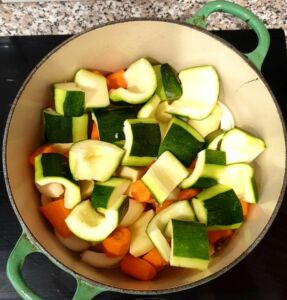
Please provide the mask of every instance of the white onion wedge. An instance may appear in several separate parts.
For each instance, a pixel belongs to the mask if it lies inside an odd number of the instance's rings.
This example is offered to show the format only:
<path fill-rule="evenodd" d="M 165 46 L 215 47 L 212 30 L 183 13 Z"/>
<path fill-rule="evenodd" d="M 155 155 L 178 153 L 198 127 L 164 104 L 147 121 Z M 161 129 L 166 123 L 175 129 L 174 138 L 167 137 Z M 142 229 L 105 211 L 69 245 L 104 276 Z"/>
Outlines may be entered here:
<path fill-rule="evenodd" d="M 77 252 L 81 252 L 89 248 L 90 247 L 90 243 L 86 242 L 87 241 L 82 240 L 77 237 L 73 235 L 71 237 L 65 238 L 60 235 L 55 230 L 55 234 L 57 238 L 65 247 L 69 249 Z"/>
<path fill-rule="evenodd" d="M 230 110 L 226 105 L 219 101 L 218 102 L 219 106 L 220 104 L 221 110 L 221 115 L 220 128 L 225 131 L 227 131 L 233 128 L 234 128 L 235 124 L 234 118 Z"/>
<path fill-rule="evenodd" d="M 118 267 L 119 264 L 123 257 L 124 256 L 116 257 L 109 257 L 104 254 L 105 253 L 100 253 L 93 251 L 89 250 L 85 250 L 81 255 L 81 257 L 82 261 L 94 267 L 99 268 L 114 268 Z"/>
<path fill-rule="evenodd" d="M 140 217 L 143 212 L 145 207 L 144 204 L 132 199 L 129 199 L 129 205 L 128 210 L 124 217 L 120 223 L 121 226 L 125 226 L 127 227 L 131 225 Z"/>
<path fill-rule="evenodd" d="M 49 183 L 44 185 L 40 185 L 36 183 L 36 186 L 40 193 L 46 196 L 51 198 L 55 198 L 59 197 L 64 194 L 65 189 L 64 188 L 60 183 Z"/>

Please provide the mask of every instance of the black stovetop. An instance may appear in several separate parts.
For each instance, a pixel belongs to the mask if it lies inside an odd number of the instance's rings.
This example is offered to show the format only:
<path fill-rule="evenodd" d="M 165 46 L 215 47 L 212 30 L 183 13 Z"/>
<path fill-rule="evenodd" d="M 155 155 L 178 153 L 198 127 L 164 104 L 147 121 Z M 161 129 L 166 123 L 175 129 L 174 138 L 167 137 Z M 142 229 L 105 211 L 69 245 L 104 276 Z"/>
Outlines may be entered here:
<path fill-rule="evenodd" d="M 228 272 L 216 279 L 206 284 L 190 290 L 168 295 L 163 295 L 160 299 L 225 300 L 257 299 L 264 300 L 282 300 L 287 299 L 287 203 L 286 196 L 281 208 L 272 226 L 264 238 L 251 254 Z M 61 42 L 68 38 L 68 36 L 28 36 L 26 37 L 0 37 L 0 99 L 1 103 L 0 124 L 1 136 L 3 136 L 4 127 L 10 106 L 16 94 L 24 79 L 42 57 Z M 40 254 L 33 254 L 26 259 L 23 272 L 26 280 L 33 289 L 44 299 L 71 299 L 76 286 L 74 279 L 54 265 L 45 257 Z M 20 299 L 6 277 L 5 269 L 8 256 L 21 233 L 21 229 L 9 201 L 2 176 L 0 176 L 0 299 Z M 287 120 L 286 110 L 284 104 L 287 99 L 287 65 L 285 39 L 283 30 L 269 30 L 271 37 L 271 47 L 263 67 L 262 72 L 273 91 L 281 107 L 285 120 Z M 215 33 L 228 41 L 242 51 L 247 52 L 252 50 L 256 45 L 256 37 L 252 31 L 219 31 Z M 108 299 L 113 300 L 118 299 L 159 299 L 160 295 L 155 298 L 135 295 L 123 295 L 111 292 L 107 292 L 97 296 L 99 300 Z M 1 164 L 0 172 L 3 173 Z"/>

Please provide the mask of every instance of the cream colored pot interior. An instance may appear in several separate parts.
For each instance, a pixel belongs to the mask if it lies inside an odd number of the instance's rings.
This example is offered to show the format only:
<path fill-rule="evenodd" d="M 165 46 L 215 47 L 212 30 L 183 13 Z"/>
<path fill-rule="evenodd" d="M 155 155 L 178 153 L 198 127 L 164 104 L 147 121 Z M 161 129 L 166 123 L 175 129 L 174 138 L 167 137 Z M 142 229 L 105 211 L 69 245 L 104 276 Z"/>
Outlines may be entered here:
<path fill-rule="evenodd" d="M 285 169 L 285 154 L 284 133 L 277 109 L 267 88 L 257 74 L 242 57 L 216 39 L 198 30 L 174 23 L 155 21 L 134 21 L 109 25 L 86 33 L 72 40 L 52 54 L 35 72 L 27 83 L 19 99 L 10 124 L 7 143 L 7 166 L 10 185 L 15 204 L 26 226 L 42 247 L 57 260 L 70 269 L 89 279 L 118 288 L 136 290 L 159 290 L 173 288 L 192 283 L 211 275 L 224 268 L 234 261 L 250 247 L 267 224 L 275 208 L 282 188 Z M 94 68 L 99 70 L 112 71 L 125 67 L 140 57 L 147 57 L 160 62 L 169 62 L 177 71 L 187 67 L 211 64 L 217 69 L 221 79 L 220 100 L 226 103 L 234 113 L 237 125 L 259 135 L 266 141 L 267 149 L 256 162 L 256 178 L 259 188 L 260 202 L 252 208 L 248 219 L 225 250 L 211 261 L 209 270 L 203 272 L 181 269 L 166 269 L 152 282 L 138 282 L 122 275 L 117 271 L 97 270 L 80 262 L 78 256 L 67 250 L 59 243 L 39 212 L 40 198 L 33 185 L 33 172 L 28 163 L 28 156 L 41 142 L 40 138 L 42 129 L 41 110 L 52 105 L 51 83 L 71 80 L 78 68 Z"/>

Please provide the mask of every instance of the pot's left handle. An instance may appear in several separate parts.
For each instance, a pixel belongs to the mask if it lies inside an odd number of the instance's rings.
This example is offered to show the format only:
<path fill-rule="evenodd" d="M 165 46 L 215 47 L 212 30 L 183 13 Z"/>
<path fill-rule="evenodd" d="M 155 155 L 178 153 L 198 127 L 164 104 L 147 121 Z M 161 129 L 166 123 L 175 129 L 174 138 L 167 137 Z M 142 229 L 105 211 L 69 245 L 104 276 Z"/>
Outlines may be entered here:
<path fill-rule="evenodd" d="M 16 244 L 9 257 L 7 263 L 6 269 L 7 275 L 11 283 L 17 292 L 23 299 L 28 300 L 41 300 L 42 298 L 29 288 L 22 276 L 22 269 L 25 259 L 29 254 L 37 252 L 42 252 L 30 241 L 25 232 L 23 232 Z M 74 295 L 73 300 L 88 300 L 105 291 L 105 290 L 96 286 L 91 285 L 87 282 L 83 280 L 78 277 L 75 277 L 77 284 L 77 289 Z"/>

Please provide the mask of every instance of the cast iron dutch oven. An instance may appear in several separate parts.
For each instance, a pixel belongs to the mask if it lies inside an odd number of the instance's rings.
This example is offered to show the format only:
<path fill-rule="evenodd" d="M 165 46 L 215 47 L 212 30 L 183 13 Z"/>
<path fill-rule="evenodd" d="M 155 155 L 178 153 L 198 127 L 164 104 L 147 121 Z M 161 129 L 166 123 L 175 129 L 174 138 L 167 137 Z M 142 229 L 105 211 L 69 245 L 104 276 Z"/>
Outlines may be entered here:
<path fill-rule="evenodd" d="M 7 122 L 3 146 L 3 163 L 7 188 L 11 203 L 23 229 L 23 233 L 9 257 L 7 265 L 7 274 L 14 287 L 24 299 L 41 299 L 27 287 L 21 275 L 21 268 L 26 255 L 33 252 L 41 252 L 58 266 L 75 277 L 78 284 L 74 299 L 89 299 L 105 290 L 147 295 L 173 292 L 191 288 L 211 280 L 227 271 L 245 257 L 260 241 L 272 223 L 282 201 L 286 180 L 286 145 L 285 128 L 281 112 L 273 95 L 261 74 L 260 69 L 269 47 L 269 34 L 261 21 L 249 11 L 233 3 L 221 1 L 214 1 L 207 4 L 185 23 L 171 21 L 134 19 L 111 23 L 91 29 L 66 41 L 46 56 L 37 66 L 25 81 L 14 102 Z M 97 270 L 83 263 L 57 240 L 53 232 L 39 213 L 39 196 L 33 184 L 33 171 L 27 163 L 28 155 L 40 144 L 41 128 L 41 110 L 49 105 L 51 83 L 72 79 L 77 70 L 82 67 L 113 71 L 127 66 L 140 57 L 148 57 L 161 62 L 169 62 L 177 71 L 190 66 L 213 65 L 219 73 L 221 80 L 220 101 L 227 103 L 234 114 L 237 125 L 263 138 L 267 145 L 267 149 L 255 163 L 256 177 L 260 198 L 259 203 L 253 207 L 247 220 L 221 254 L 212 259 L 208 270 L 201 272 L 188 269 L 166 268 L 152 282 L 140 282 L 124 276 L 117 270 Z M 205 30 L 207 16 L 216 11 L 230 13 L 247 22 L 250 27 L 255 30 L 258 37 L 258 46 L 252 53 L 242 54 L 224 41 Z"/>

